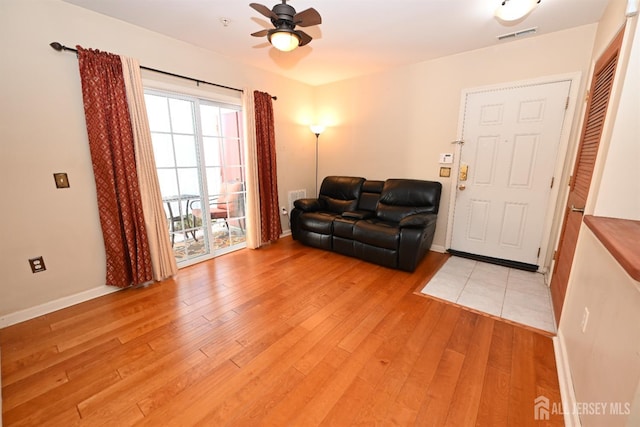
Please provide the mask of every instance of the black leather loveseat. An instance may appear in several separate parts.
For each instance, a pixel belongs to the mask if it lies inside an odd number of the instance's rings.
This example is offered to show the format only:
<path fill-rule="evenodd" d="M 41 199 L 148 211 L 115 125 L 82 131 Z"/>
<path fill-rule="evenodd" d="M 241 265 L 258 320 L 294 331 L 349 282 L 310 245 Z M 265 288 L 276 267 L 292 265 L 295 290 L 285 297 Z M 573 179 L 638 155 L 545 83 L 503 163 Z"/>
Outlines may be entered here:
<path fill-rule="evenodd" d="M 318 198 L 299 199 L 294 202 L 294 208 L 290 214 L 292 236 L 296 240 L 308 245 L 355 257 L 388 267 L 412 272 L 428 251 L 433 240 L 442 187 L 439 182 L 408 179 L 368 180 L 358 177 L 330 176 L 323 179 Z"/>

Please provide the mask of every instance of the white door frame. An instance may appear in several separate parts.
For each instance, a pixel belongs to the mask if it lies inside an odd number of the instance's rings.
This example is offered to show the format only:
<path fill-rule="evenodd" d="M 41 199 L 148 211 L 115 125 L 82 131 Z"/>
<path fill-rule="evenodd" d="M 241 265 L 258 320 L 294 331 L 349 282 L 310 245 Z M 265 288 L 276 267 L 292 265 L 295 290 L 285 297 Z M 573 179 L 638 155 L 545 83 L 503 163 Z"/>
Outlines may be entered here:
<path fill-rule="evenodd" d="M 457 141 L 454 141 L 454 163 L 452 167 L 452 177 L 450 191 L 445 248 L 450 249 L 453 233 L 453 223 L 456 200 L 461 152 L 461 144 L 457 142 L 462 138 L 467 96 L 474 93 L 496 90 L 503 90 L 517 87 L 553 83 L 563 81 L 570 81 L 569 101 L 561 131 L 561 138 L 558 148 L 558 154 L 554 170 L 555 182 L 550 194 L 545 216 L 541 246 L 541 255 L 539 272 L 545 273 L 550 264 L 548 251 L 551 240 L 551 235 L 558 198 L 560 194 L 561 180 L 567 156 L 572 127 L 574 121 L 575 111 L 578 104 L 578 96 L 581 77 L 581 72 L 549 76 L 529 80 L 503 83 L 494 85 L 471 88 L 462 90 L 457 131 Z"/>

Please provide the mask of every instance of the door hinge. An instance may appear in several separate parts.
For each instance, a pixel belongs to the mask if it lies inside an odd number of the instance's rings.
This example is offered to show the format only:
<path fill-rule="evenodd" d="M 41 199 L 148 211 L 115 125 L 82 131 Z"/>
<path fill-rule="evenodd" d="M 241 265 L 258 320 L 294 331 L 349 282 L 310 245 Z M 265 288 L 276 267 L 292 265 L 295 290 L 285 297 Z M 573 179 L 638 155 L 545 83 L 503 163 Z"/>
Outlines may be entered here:
<path fill-rule="evenodd" d="M 568 184 L 566 185 L 571 186 L 573 178 L 573 175 L 570 175 L 568 182 Z"/>
<path fill-rule="evenodd" d="M 541 257 L 540 256 L 541 249 L 539 246 L 537 254 L 537 258 Z"/>
<path fill-rule="evenodd" d="M 587 103 L 589 101 L 590 97 L 590 90 L 587 90 L 585 97 L 585 98 L 584 102 Z"/>
<path fill-rule="evenodd" d="M 558 253 L 557 250 L 555 250 L 553 256 L 553 260 L 556 261 L 557 261 L 557 257 Z"/>
<path fill-rule="evenodd" d="M 569 105 L 570 97 L 567 97 L 566 100 L 565 106 L 565 110 L 567 110 Z"/>
<path fill-rule="evenodd" d="M 550 188 L 553 188 L 554 184 L 555 177 L 552 177 L 551 179 Z"/>

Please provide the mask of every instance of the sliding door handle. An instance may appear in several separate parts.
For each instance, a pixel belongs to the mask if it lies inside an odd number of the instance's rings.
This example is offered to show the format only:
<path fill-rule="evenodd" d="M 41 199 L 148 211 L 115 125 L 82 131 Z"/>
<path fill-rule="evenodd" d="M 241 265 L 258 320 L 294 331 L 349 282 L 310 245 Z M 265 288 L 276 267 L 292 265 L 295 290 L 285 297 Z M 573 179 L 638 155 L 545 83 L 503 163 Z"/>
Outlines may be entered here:
<path fill-rule="evenodd" d="M 577 208 L 573 205 L 571 205 L 571 208 L 570 208 L 572 212 L 576 212 L 583 213 L 584 215 L 585 208 Z"/>

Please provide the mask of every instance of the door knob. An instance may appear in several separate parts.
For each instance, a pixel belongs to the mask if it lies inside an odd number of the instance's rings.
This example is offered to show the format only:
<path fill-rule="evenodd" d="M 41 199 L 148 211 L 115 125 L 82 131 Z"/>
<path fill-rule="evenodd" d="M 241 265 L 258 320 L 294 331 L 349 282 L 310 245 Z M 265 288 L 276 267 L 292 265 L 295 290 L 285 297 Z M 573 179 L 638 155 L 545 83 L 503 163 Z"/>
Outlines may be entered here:
<path fill-rule="evenodd" d="M 585 209 L 584 207 L 582 208 L 577 208 L 573 205 L 571 205 L 571 211 L 574 212 L 584 213 Z"/>
<path fill-rule="evenodd" d="M 466 189 L 466 186 L 463 184 L 460 184 L 458 188 L 461 192 L 462 191 Z"/>

